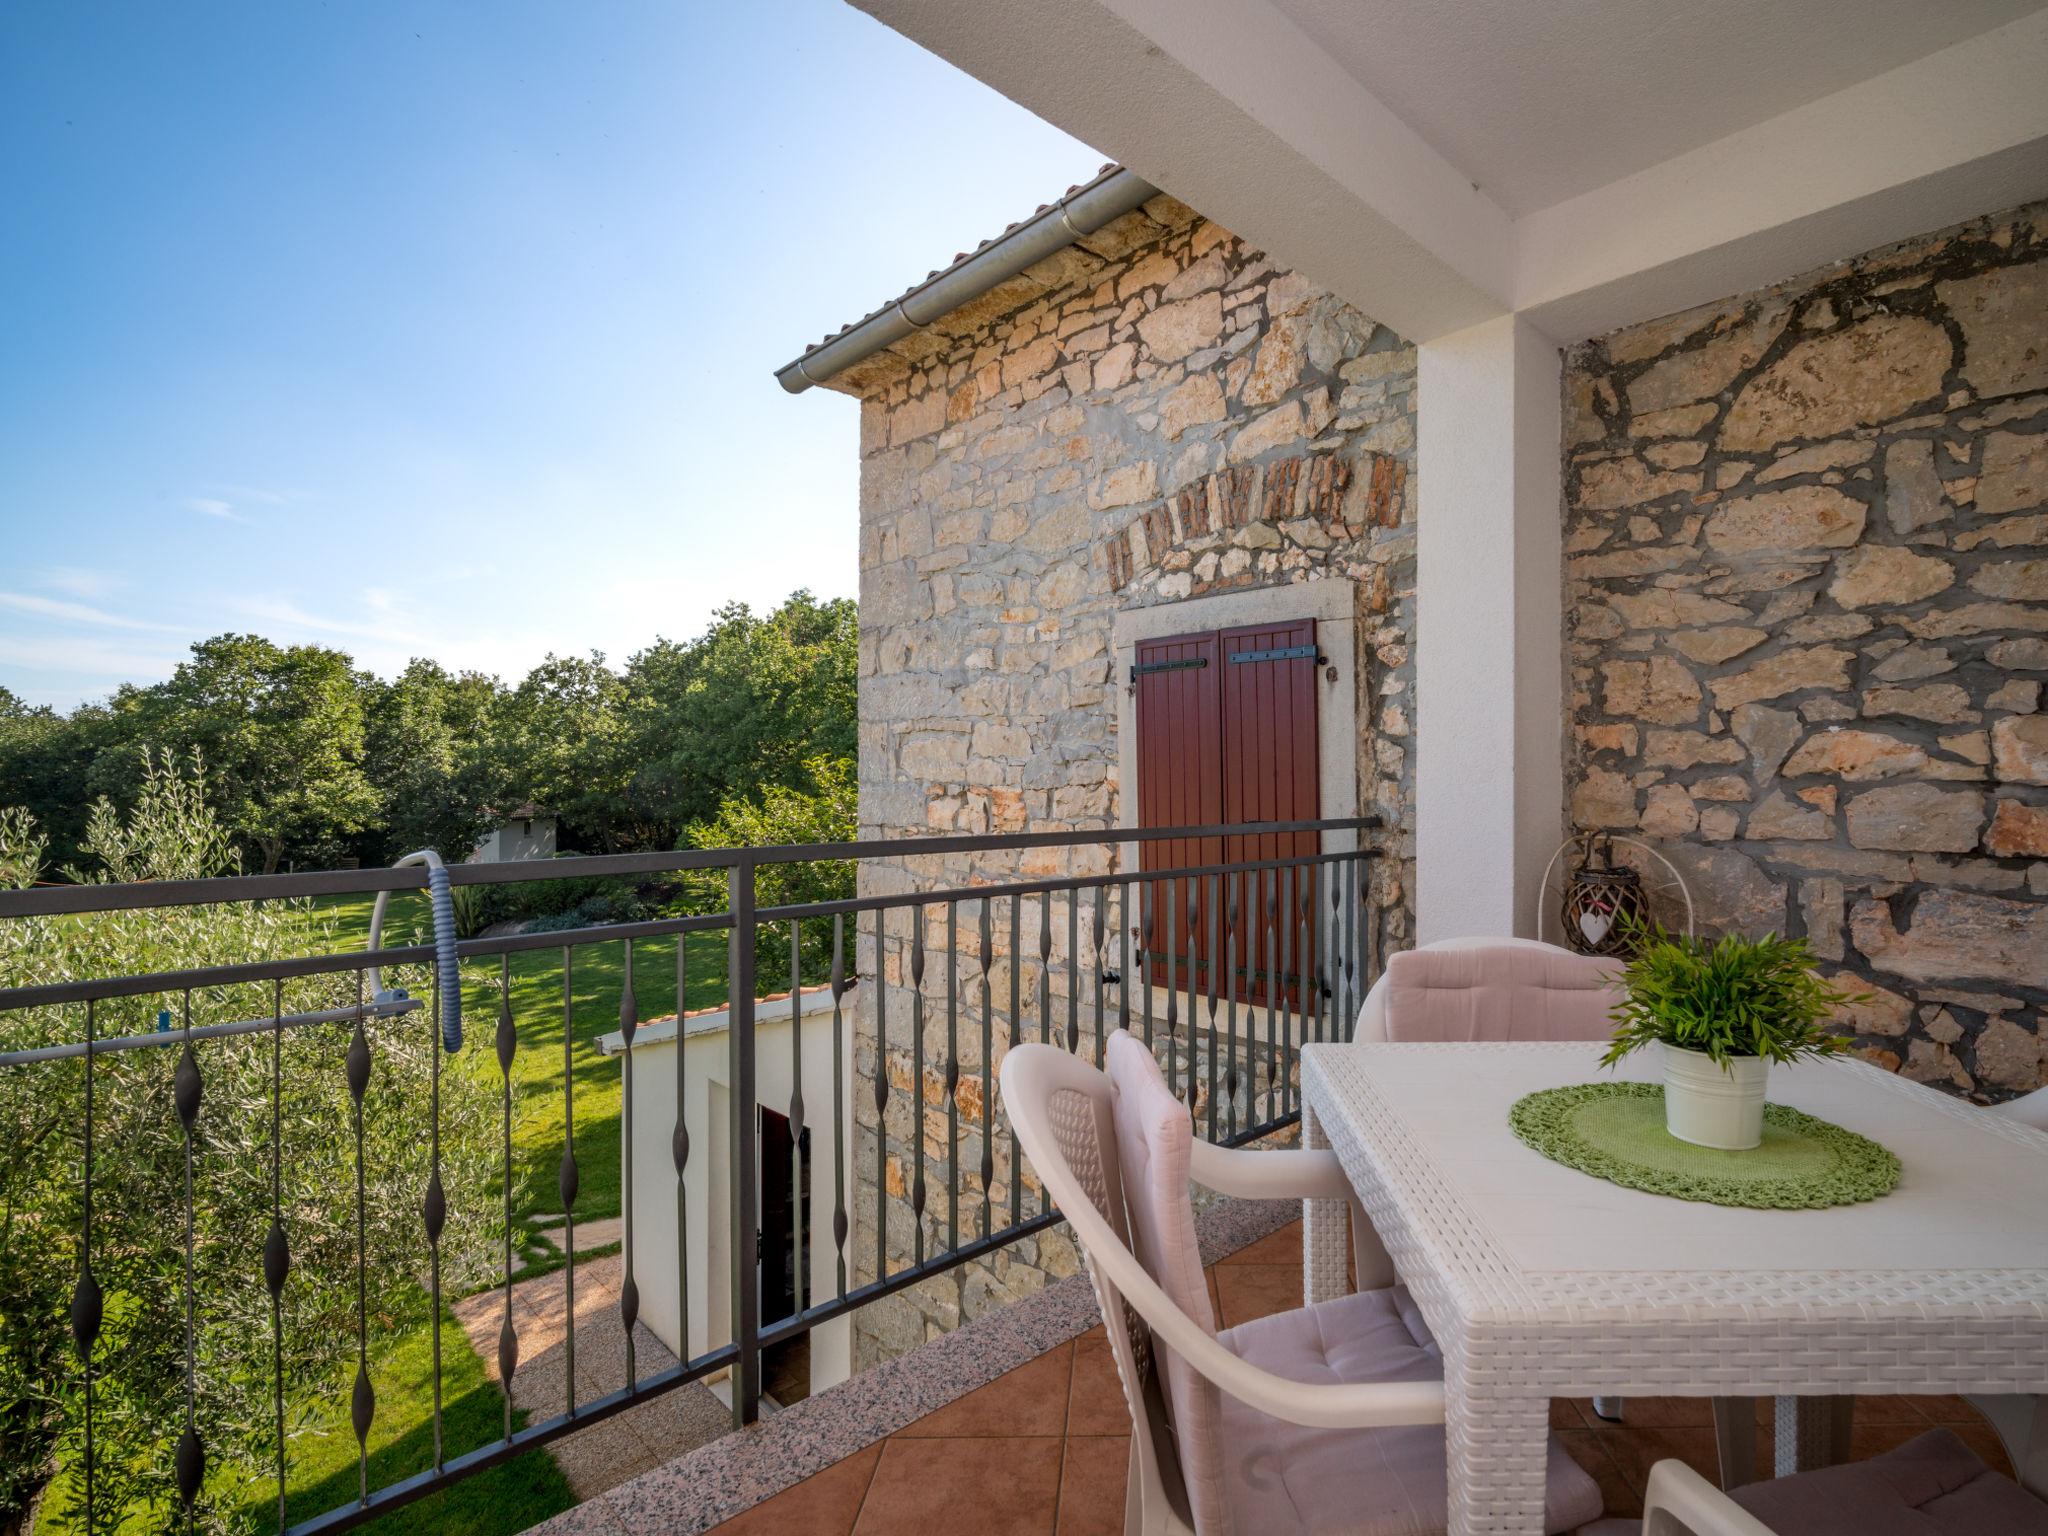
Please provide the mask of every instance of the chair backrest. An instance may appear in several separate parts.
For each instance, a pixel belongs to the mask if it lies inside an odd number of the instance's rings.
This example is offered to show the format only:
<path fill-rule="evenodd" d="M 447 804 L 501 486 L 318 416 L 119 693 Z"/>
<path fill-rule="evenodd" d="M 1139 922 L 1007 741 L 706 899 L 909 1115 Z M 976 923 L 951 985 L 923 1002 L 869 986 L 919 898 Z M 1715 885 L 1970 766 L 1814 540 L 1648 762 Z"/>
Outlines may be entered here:
<path fill-rule="evenodd" d="M 1002 1102 L 1030 1163 L 1056 1205 L 1069 1214 L 1087 1205 L 1109 1228 L 1091 1238 L 1076 1225 L 1132 1416 L 1139 1454 L 1137 1472 L 1153 1492 L 1200 1531 L 1232 1530 L 1223 1485 L 1217 1388 L 1160 1343 L 1106 1273 L 1097 1243 L 1113 1243 L 1147 1272 L 1180 1310 L 1209 1333 L 1217 1331 L 1196 1242 L 1188 1187 L 1193 1130 L 1187 1109 L 1168 1090 L 1149 1051 L 1121 1030 L 1107 1042 L 1108 1075 L 1049 1045 L 1017 1045 L 1006 1054 L 1001 1069 Z"/>
<path fill-rule="evenodd" d="M 1362 1008 L 1355 1039 L 1392 1041 L 1599 1040 L 1613 1034 L 1609 1012 L 1622 996 L 1614 980 L 1618 961 L 1585 956 L 1532 940 L 1496 938 L 1449 940 L 1392 955 Z"/>
<path fill-rule="evenodd" d="M 1995 1112 L 2018 1122 L 2048 1132 L 2048 1087 L 2043 1087 L 2017 1098 L 1992 1106 Z"/>

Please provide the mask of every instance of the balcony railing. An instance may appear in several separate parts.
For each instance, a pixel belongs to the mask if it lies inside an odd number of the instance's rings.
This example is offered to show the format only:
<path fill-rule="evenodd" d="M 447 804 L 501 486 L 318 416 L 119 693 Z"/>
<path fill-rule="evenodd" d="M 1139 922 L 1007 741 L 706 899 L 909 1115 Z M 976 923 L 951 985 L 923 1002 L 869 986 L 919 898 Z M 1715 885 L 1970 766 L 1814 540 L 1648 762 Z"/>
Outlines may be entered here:
<path fill-rule="evenodd" d="M 100 975 L 0 990 L 0 1019 L 42 1009 L 48 1042 L 0 1053 L 0 1072 L 84 1071 L 77 1229 L 47 1235 L 75 1256 L 74 1361 L 85 1410 L 74 1475 L 88 1530 L 96 1530 L 95 1380 L 107 1371 L 94 1195 L 110 1151 L 96 1144 L 94 1081 L 118 1053 L 175 1051 L 164 1131 L 183 1138 L 183 1190 L 168 1218 L 182 1262 L 167 1279 L 182 1315 L 183 1425 L 174 1450 L 175 1524 L 186 1525 L 208 1479 L 207 1429 L 199 1409 L 206 1274 L 239 1266 L 267 1290 L 273 1357 L 278 1530 L 337 1532 L 694 1381 L 729 1371 L 736 1424 L 758 1415 L 764 1350 L 1031 1235 L 1060 1219 L 1032 1184 L 995 1106 L 994 1058 L 1010 1040 L 1051 1040 L 1100 1062 L 1107 1031 L 1126 1027 L 1153 1047 L 1206 1137 L 1231 1144 L 1263 1138 L 1298 1121 L 1297 1051 L 1304 1042 L 1345 1037 L 1377 968 L 1368 817 L 1270 824 L 972 836 L 592 857 L 452 867 L 455 886 L 725 869 L 729 902 L 718 912 L 462 941 L 469 989 L 492 987 L 503 1174 L 487 1211 L 454 1212 L 444 1181 L 442 1043 L 438 1002 L 366 990 L 367 971 L 433 963 L 430 944 L 230 964 L 147 975 Z M 514 1064 L 523 1044 L 509 976 L 514 955 L 559 952 L 561 1017 L 559 1202 L 571 1229 L 564 1279 L 573 1320 L 579 1159 L 574 1006 L 578 955 L 620 945 L 622 1267 L 617 1320 L 625 1335 L 625 1381 L 579 1402 L 570 1326 L 563 1412 L 515 1429 L 509 1391 L 521 1364 L 514 1315 Z M 760 1153 L 752 1134 L 729 1137 L 730 1337 L 692 1354 L 682 1190 L 707 1128 L 685 1124 L 681 1027 L 689 935 L 723 934 L 727 945 L 730 1126 L 756 1124 L 762 933 L 773 939 L 777 986 L 786 929 L 789 991 L 828 979 L 833 1003 L 829 1165 L 814 1159 L 816 1198 L 831 1200 L 834 1284 L 817 1287 L 799 1262 L 790 1314 L 764 1323 L 758 1270 Z M 328 1234 L 329 1259 L 353 1246 L 356 1497 L 290 1524 L 283 1321 L 299 1258 L 293 1201 L 285 1199 L 285 1052 L 324 1039 L 328 1067 L 341 1029 L 349 1036 L 338 1062 L 348 1103 L 337 1165 L 311 1171 L 353 1193 L 353 1233 Z M 365 1146 L 366 1093 L 381 1053 L 403 1047 L 431 1056 L 426 1103 L 411 1106 L 424 1176 L 412 1209 L 433 1331 L 431 1448 L 422 1471 L 373 1487 L 368 1446 L 378 1407 L 371 1385 Z M 490 1226 L 495 1280 L 506 1296 L 498 1362 L 507 1402 L 502 1435 L 454 1455 L 443 1450 L 441 1345 L 444 1236 L 455 1214 Z M 0 919 L 84 920 L 91 914 L 421 889 L 426 871 L 410 868 L 0 891 Z M 634 948 L 673 947 L 678 1017 L 676 1112 L 667 1169 L 634 1157 Z M 195 1135 L 207 1115 L 208 1053 L 268 1045 L 269 1105 L 244 1136 L 246 1167 L 195 1166 Z M 874 894 L 797 905 L 757 906 L 756 874 L 767 866 L 831 861 L 890 867 Z M 262 1181 L 269 1232 L 245 1254 L 195 1255 L 205 1202 L 230 1179 Z M 632 1356 L 642 1274 L 677 1266 L 678 1364 L 640 1375 Z M 635 1249 L 633 1182 L 672 1180 L 678 1203 L 674 1251 Z M 992 862 L 1045 849 L 1103 872 L 985 880 Z M 339 1004 L 288 1013 L 286 986 L 323 977 Z M 797 1142 L 819 1110 L 804 1102 L 800 1060 L 783 1113 Z M 169 1005 L 169 1028 L 110 1033 L 105 1020 Z M 851 1046 L 855 995 L 871 1032 L 865 1077 Z M 891 1076 L 889 1054 L 908 1046 L 908 1087 Z M 893 1156 L 910 1164 L 901 1195 L 884 1175 Z M 857 1211 L 860 1167 L 872 1171 L 872 1208 Z M 793 1202 L 789 1238 L 800 1255 L 809 1240 Z M 911 1134 L 890 1127 L 908 1093 Z"/>

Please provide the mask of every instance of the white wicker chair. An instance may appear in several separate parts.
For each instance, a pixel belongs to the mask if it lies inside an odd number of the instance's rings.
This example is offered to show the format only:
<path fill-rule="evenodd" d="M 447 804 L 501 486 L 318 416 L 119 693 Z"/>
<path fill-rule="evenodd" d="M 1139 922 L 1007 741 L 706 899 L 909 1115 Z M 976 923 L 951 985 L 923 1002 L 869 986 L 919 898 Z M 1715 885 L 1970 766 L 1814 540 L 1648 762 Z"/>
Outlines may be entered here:
<path fill-rule="evenodd" d="M 1228 1195 L 1254 1199 L 1353 1198 L 1335 1155 L 1316 1151 L 1231 1151 L 1200 1142 L 1143 1044 L 1119 1030 L 1108 1043 L 1109 1075 L 1048 1045 L 1017 1045 L 1000 1066 L 1003 1102 L 1024 1151 L 1084 1250 L 1133 1422 L 1125 1530 L 1131 1536 L 1282 1536 L 1286 1533 L 1409 1533 L 1444 1529 L 1441 1360 L 1364 1214 L 1353 1203 L 1352 1232 L 1360 1293 L 1218 1332 L 1195 1246 L 1188 1180 Z M 1570 1530 L 1598 1516 L 1598 1488 L 1553 1442 L 1551 1530 Z M 1432 1517 L 1426 1484 L 1436 1479 Z"/>
<path fill-rule="evenodd" d="M 1640 1536 L 1896 1536 L 1904 1531 L 1932 1536 L 2048 1536 L 2048 1502 L 1989 1469 L 1950 1431 L 1934 1430 L 1880 1456 L 1751 1486 L 1731 1497 L 1679 1460 L 1656 1462 L 1647 1482 Z M 1636 1536 L 1633 1522 L 1603 1521 L 1586 1536 Z"/>

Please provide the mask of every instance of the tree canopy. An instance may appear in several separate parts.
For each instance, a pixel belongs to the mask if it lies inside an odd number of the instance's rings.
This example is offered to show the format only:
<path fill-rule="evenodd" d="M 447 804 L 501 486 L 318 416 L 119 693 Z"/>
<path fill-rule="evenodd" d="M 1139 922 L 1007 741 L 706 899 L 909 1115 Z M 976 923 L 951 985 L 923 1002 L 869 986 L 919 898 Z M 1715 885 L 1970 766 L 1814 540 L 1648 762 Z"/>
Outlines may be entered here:
<path fill-rule="evenodd" d="M 766 614 L 737 602 L 717 610 L 705 632 L 685 642 L 659 639 L 615 669 L 603 655 L 549 656 L 516 683 L 419 658 L 388 682 L 359 669 L 346 653 L 318 645 L 280 646 L 259 636 L 229 633 L 198 643 L 171 678 L 60 714 L 0 691 L 0 803 L 27 807 L 49 840 L 54 866 L 78 862 L 90 806 L 103 795 L 119 809 L 135 805 L 145 782 L 147 753 L 197 754 L 207 767 L 207 791 L 247 870 L 388 860 L 423 846 L 460 859 L 498 819 L 530 806 L 559 819 L 559 846 L 584 853 L 675 847 L 687 827 L 774 789 L 814 793 L 813 758 L 849 762 L 855 751 L 856 608 L 850 599 L 822 601 L 801 590 Z"/>

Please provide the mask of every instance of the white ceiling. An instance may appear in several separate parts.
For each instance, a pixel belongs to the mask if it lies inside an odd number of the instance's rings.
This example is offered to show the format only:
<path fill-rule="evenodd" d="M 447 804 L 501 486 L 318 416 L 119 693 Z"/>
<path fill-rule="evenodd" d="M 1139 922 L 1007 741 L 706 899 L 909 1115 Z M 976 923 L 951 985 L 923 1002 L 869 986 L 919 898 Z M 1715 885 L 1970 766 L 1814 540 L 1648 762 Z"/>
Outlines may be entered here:
<path fill-rule="evenodd" d="M 1550 206 L 2044 8 L 2044 0 L 1698 0 L 1654 5 L 1624 0 L 1272 0 L 1304 33 L 1513 217 Z"/>

